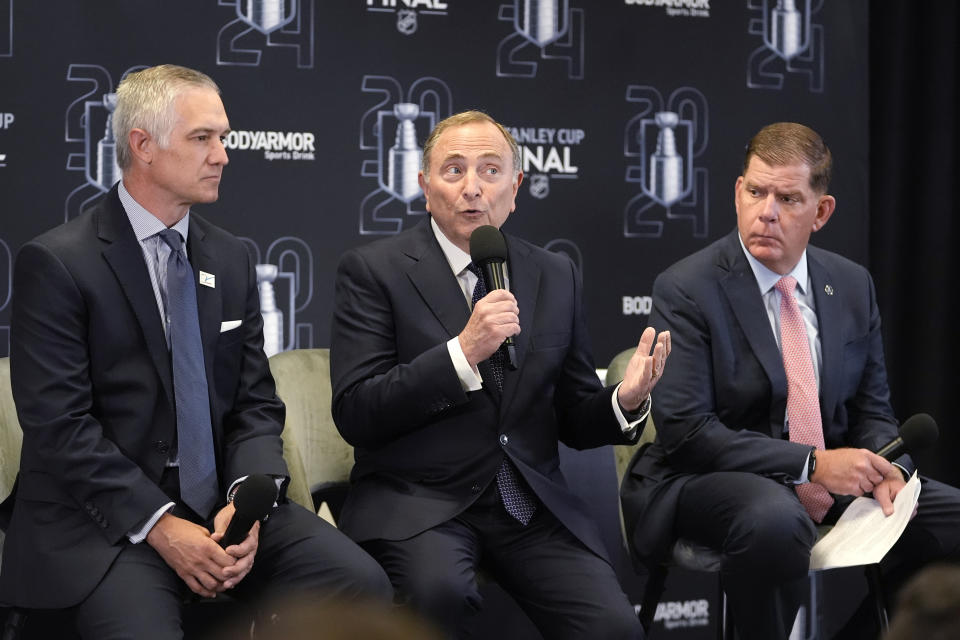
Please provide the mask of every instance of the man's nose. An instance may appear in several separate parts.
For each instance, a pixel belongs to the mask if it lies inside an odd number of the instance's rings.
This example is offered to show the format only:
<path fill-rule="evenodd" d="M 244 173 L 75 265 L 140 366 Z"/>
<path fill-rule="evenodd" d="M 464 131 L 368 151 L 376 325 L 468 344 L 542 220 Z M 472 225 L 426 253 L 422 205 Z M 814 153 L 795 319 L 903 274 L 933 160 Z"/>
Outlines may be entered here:
<path fill-rule="evenodd" d="M 481 186 L 481 182 L 476 172 L 472 170 L 467 170 L 464 175 L 463 188 L 463 193 L 465 197 L 479 197 L 482 191 Z"/>
<path fill-rule="evenodd" d="M 213 143 L 213 147 L 210 154 L 209 160 L 210 164 L 219 165 L 224 165 L 228 164 L 229 160 L 223 140 L 217 138 Z"/>
<path fill-rule="evenodd" d="M 765 221 L 775 221 L 779 216 L 779 204 L 774 194 L 770 194 L 764 201 L 761 213 L 761 219 Z"/>

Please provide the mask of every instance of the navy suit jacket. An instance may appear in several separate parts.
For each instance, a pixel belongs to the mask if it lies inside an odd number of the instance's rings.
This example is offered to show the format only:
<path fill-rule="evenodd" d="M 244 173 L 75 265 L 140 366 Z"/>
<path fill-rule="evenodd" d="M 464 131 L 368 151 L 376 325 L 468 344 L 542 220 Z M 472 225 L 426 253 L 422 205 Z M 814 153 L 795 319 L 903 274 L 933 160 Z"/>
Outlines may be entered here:
<path fill-rule="evenodd" d="M 690 475 L 718 471 L 747 471 L 789 484 L 800 476 L 811 446 L 788 442 L 783 432 L 788 385 L 782 359 L 755 279 L 735 231 L 674 265 L 655 279 L 650 325 L 672 333 L 672 354 L 655 394 L 653 415 L 657 431 L 656 441 L 632 465 L 621 492 L 627 527 L 635 555 L 650 562 L 662 557 L 674 540 L 673 527 L 677 498 Z M 822 351 L 820 374 L 820 406 L 826 448 L 853 447 L 875 450 L 897 436 L 897 424 L 891 408 L 882 347 L 880 321 L 872 279 L 866 269 L 834 253 L 807 246 L 808 269 L 817 313 Z M 912 472 L 913 464 L 906 456 L 897 461 Z"/>
<path fill-rule="evenodd" d="M 95 587 L 127 540 L 126 536 L 171 499 L 157 486 L 176 434 L 170 357 L 144 256 L 114 187 L 91 211 L 24 244 L 15 263 L 11 350 L 12 387 L 23 434 L 21 466 L 5 543 L 0 581 L 0 601 L 19 606 L 60 608 L 77 604 Z M 188 252 L 195 274 L 201 270 L 216 276 L 215 287 L 197 286 L 198 305 L 221 493 L 238 477 L 253 473 L 287 476 L 280 435 L 285 417 L 262 348 L 262 321 L 253 264 L 242 242 L 191 212 Z M 221 321 L 242 320 L 239 328 L 221 333 Z"/>
<path fill-rule="evenodd" d="M 607 558 L 596 524 L 587 517 L 585 507 L 569 490 L 559 467 L 558 440 L 576 449 L 628 441 L 613 413 L 611 389 L 603 389 L 596 375 L 581 307 L 581 279 L 570 259 L 506 235 L 511 290 L 518 300 L 521 331 L 515 338 L 519 369 L 505 372 L 503 393 L 485 384 L 481 391 L 464 392 L 445 344 L 463 330 L 471 311 L 427 220 L 413 229 L 345 253 L 338 268 L 331 352 L 334 418 L 342 436 L 356 448 L 351 491 L 339 526 L 355 540 L 404 539 L 452 518 L 468 507 L 492 481 L 504 455 L 509 456 L 540 500 L 570 531 L 601 557 Z"/>

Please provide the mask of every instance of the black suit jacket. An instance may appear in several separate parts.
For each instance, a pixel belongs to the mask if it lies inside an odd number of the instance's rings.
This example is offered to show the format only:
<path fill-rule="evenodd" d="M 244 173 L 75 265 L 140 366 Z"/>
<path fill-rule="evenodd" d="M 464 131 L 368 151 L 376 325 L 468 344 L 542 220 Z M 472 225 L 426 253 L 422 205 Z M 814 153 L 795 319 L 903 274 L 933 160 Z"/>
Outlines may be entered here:
<path fill-rule="evenodd" d="M 610 389 L 603 389 L 596 375 L 581 307 L 581 280 L 571 260 L 507 235 L 510 286 L 519 303 L 521 333 L 515 337 L 519 369 L 505 372 L 503 393 L 487 386 L 476 392 L 463 391 L 445 343 L 462 331 L 471 311 L 427 220 L 416 228 L 345 253 L 338 268 L 331 352 L 334 418 L 341 433 L 356 449 L 351 492 L 341 518 L 340 527 L 355 540 L 406 538 L 454 517 L 470 505 L 494 477 L 504 455 L 509 456 L 538 497 L 565 526 L 599 556 L 607 557 L 596 526 L 586 515 L 582 503 L 569 491 L 559 467 L 558 440 L 578 449 L 628 441 L 614 415 Z"/>
<path fill-rule="evenodd" d="M 625 518 L 635 554 L 653 561 L 670 549 L 677 498 L 690 475 L 716 471 L 748 471 L 785 483 L 798 479 L 811 447 L 787 441 L 783 431 L 788 386 L 781 356 L 755 278 L 735 231 L 674 265 L 655 279 L 650 325 L 673 333 L 671 359 L 656 390 L 653 414 L 658 436 L 643 456 L 635 460 L 622 489 Z M 880 319 L 871 277 L 864 268 L 836 254 L 809 245 L 807 258 L 821 341 L 820 406 L 826 448 L 855 447 L 875 450 L 897 436 L 897 424 L 890 406 L 880 330 Z M 896 461 L 912 472 L 912 462 L 906 457 Z"/>
<path fill-rule="evenodd" d="M 3 553 L 0 601 L 28 607 L 66 607 L 78 603 L 93 589 L 127 540 L 126 536 L 170 500 L 157 485 L 176 434 L 170 359 L 155 298 L 140 245 L 118 198 L 116 186 L 89 212 L 32 240 L 21 249 L 15 263 L 11 353 L 12 392 L 24 434 L 19 479 Z M 221 490 L 243 474 L 262 473 L 287 476 L 280 436 L 284 415 L 262 348 L 262 321 L 252 260 L 241 241 L 191 212 L 188 252 L 194 270 L 215 274 L 216 287 L 197 286 L 199 314 Z M 221 334 L 221 321 L 242 320 L 240 327 Z"/>

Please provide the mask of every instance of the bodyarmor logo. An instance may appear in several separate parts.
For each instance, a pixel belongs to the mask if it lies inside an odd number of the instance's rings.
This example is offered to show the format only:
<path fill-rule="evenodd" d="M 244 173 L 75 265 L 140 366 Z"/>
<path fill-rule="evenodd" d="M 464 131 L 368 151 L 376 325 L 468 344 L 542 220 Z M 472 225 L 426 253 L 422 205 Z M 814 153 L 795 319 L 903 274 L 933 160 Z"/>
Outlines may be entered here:
<path fill-rule="evenodd" d="M 820 11 L 824 0 L 747 0 L 747 8 L 759 14 L 749 20 L 748 34 L 762 36 L 763 43 L 752 52 L 748 58 L 747 87 L 754 88 L 782 89 L 786 73 L 806 75 L 810 92 L 819 93 L 823 91 L 824 75 L 824 40 L 823 25 L 812 23 L 812 16 Z"/>
<path fill-rule="evenodd" d="M 437 78 L 427 77 L 416 80 L 404 96 L 399 82 L 391 76 L 364 76 L 361 89 L 363 93 L 379 96 L 380 100 L 363 114 L 360 125 L 360 150 L 365 151 L 376 151 L 376 159 L 362 160 L 361 177 L 375 177 L 379 186 L 363 198 L 360 208 L 359 231 L 361 235 L 387 235 L 399 233 L 403 229 L 404 215 L 423 215 L 422 193 L 417 179 L 422 157 L 422 149 L 417 141 L 425 139 L 435 124 L 452 114 L 452 94 L 447 84 Z"/>
<path fill-rule="evenodd" d="M 255 264 L 263 323 L 264 351 L 268 357 L 280 352 L 300 348 L 313 348 L 313 323 L 297 323 L 296 316 L 310 304 L 313 294 L 313 257 L 309 246 L 300 238 L 288 236 L 279 238 L 269 245 L 264 260 L 256 242 L 249 238 L 242 238 Z"/>
<path fill-rule="evenodd" d="M 626 123 L 624 139 L 624 157 L 639 159 L 639 164 L 627 164 L 625 182 L 639 184 L 642 192 L 629 200 L 624 213 L 624 237 L 662 237 L 664 222 L 657 213 L 664 210 L 666 220 L 690 220 L 692 237 L 705 238 L 708 231 L 707 168 L 694 167 L 693 160 L 705 151 L 708 141 L 708 115 L 706 97 L 699 91 L 690 87 L 679 88 L 672 93 L 665 105 L 659 90 L 649 86 L 629 85 L 625 100 L 641 105 L 641 110 Z"/>
<path fill-rule="evenodd" d="M 710 622 L 709 601 L 705 599 L 697 599 L 699 600 L 660 602 L 657 606 L 653 622 L 660 622 L 667 629 L 702 627 L 708 626 Z"/>
<path fill-rule="evenodd" d="M 0 112 L 0 130 L 6 130 L 11 128 L 15 120 L 15 114 L 8 112 Z M 7 154 L 0 151 L 0 168 L 7 167 Z"/>
<path fill-rule="evenodd" d="M 0 57 L 12 57 L 13 53 L 13 0 L 0 0 Z"/>
<path fill-rule="evenodd" d="M 12 291 L 13 255 L 7 243 L 0 237 L 0 313 L 9 307 Z M 0 323 L 0 357 L 7 357 L 9 354 L 9 324 Z"/>
<path fill-rule="evenodd" d="M 297 68 L 314 68 L 314 0 L 218 0 L 219 6 L 233 7 L 235 17 L 219 30 L 217 40 L 217 64 L 227 66 L 259 66 L 264 47 L 282 47 L 293 48 L 296 53 Z"/>
<path fill-rule="evenodd" d="M 671 17 L 699 17 L 701 18 L 710 16 L 710 5 L 709 0 L 625 0 L 625 5 L 637 5 L 647 7 L 663 7 L 667 15 Z"/>
<path fill-rule="evenodd" d="M 263 151 L 264 159 L 271 161 L 276 160 L 315 160 L 315 134 L 311 132 L 304 132 L 248 130 L 231 130 L 227 135 L 224 141 L 224 147 L 229 150 L 254 151 Z"/>
<path fill-rule="evenodd" d="M 554 128 L 526 126 L 520 127 L 507 126 L 506 128 L 518 143 L 521 160 L 521 168 L 529 185 L 529 194 L 538 199 L 543 199 L 550 193 L 550 178 L 571 180 L 578 178 L 578 167 L 573 164 L 573 152 L 576 146 L 582 143 L 585 137 L 585 130 L 576 128 Z"/>
<path fill-rule="evenodd" d="M 564 60 L 567 64 L 568 79 L 584 79 L 584 9 L 569 8 L 569 0 L 514 0 L 513 4 L 503 4 L 499 6 L 498 20 L 512 23 L 514 31 L 500 41 L 497 47 L 496 76 L 501 77 L 532 78 L 537 76 L 538 60 Z"/>
<path fill-rule="evenodd" d="M 449 2 L 440 0 L 365 0 L 368 12 L 396 13 L 396 28 L 401 34 L 408 35 L 415 33 L 418 27 L 418 15 L 447 15 Z"/>
<path fill-rule="evenodd" d="M 65 201 L 64 218 L 67 220 L 80 214 L 87 205 L 111 188 L 120 178 L 120 171 L 116 161 L 116 142 L 113 137 L 112 116 L 116 101 L 112 77 L 104 67 L 98 65 L 72 64 L 68 68 L 67 81 L 83 84 L 87 91 L 71 103 L 66 110 L 65 139 L 67 143 L 82 144 L 82 151 L 70 152 L 67 159 L 67 171 L 83 171 L 85 180 L 83 184 L 72 190 Z M 123 75 L 144 68 L 142 65 L 128 69 Z"/>

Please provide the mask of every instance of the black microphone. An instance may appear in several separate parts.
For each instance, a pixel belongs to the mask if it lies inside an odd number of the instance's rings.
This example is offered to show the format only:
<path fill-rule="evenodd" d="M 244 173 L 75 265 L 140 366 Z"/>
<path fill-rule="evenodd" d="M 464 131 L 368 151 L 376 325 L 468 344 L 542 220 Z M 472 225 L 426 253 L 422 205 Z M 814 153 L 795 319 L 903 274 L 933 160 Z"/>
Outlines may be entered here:
<path fill-rule="evenodd" d="M 875 453 L 888 460 L 894 460 L 905 453 L 917 451 L 933 444 L 938 438 L 938 427 L 935 421 L 929 414 L 919 413 L 910 417 L 901 425 L 898 436 Z"/>
<path fill-rule="evenodd" d="M 488 292 L 497 289 L 505 289 L 503 266 L 507 256 L 506 244 L 502 233 L 495 226 L 485 225 L 479 227 L 473 231 L 470 237 L 470 255 L 473 262 L 482 269 L 487 286 Z M 512 336 L 508 336 L 501 346 L 506 351 L 508 367 L 512 370 L 517 370 L 516 347 Z"/>
<path fill-rule="evenodd" d="M 247 477 L 237 489 L 233 502 L 236 510 L 220 542 L 222 548 L 237 544 L 245 539 L 254 523 L 263 519 L 269 514 L 277 497 L 277 486 L 275 480 L 267 475 L 255 474 Z"/>

